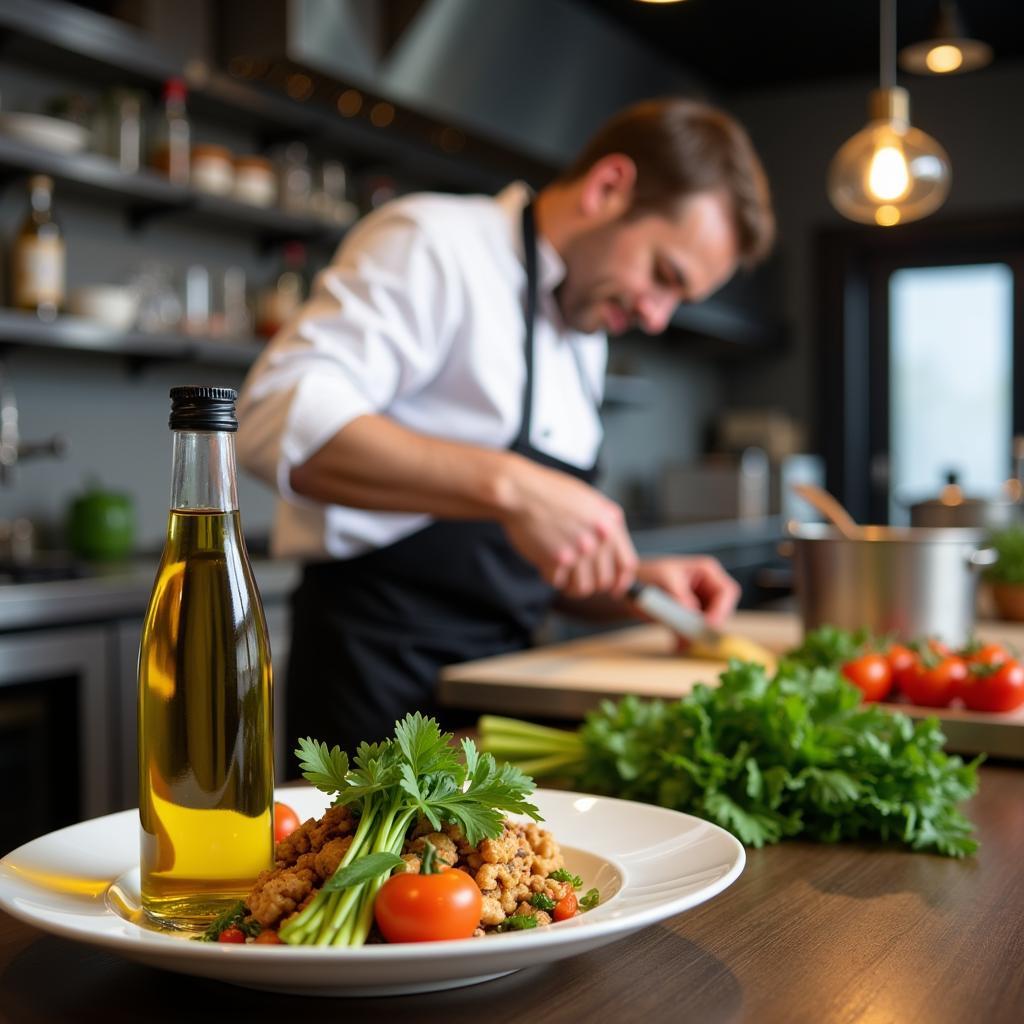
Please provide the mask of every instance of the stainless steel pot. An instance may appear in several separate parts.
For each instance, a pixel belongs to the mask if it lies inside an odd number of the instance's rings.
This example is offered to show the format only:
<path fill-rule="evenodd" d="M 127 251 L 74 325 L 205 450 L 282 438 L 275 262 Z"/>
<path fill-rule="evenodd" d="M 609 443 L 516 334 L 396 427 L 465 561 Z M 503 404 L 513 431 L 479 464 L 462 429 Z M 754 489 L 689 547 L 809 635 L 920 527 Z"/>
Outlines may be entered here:
<path fill-rule="evenodd" d="M 878 633 L 892 633 L 906 640 L 927 635 L 940 637 L 954 646 L 967 643 L 974 625 L 978 568 L 995 562 L 995 551 L 984 547 L 984 530 L 864 527 L 860 538 L 849 539 L 827 524 L 793 524 L 789 526 L 795 563 L 795 586 L 805 631 L 827 624 L 847 629 L 868 628 Z"/>

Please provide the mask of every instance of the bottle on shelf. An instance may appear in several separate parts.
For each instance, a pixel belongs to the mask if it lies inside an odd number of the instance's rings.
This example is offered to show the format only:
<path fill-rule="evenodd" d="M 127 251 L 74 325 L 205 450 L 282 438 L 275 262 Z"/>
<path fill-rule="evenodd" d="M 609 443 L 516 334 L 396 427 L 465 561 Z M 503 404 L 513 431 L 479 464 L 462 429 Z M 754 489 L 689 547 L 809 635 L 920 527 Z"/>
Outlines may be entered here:
<path fill-rule="evenodd" d="M 258 298 L 256 332 L 262 337 L 271 337 L 298 311 L 304 300 L 307 288 L 305 279 L 306 253 L 305 246 L 298 242 L 289 242 L 284 247 L 283 253 L 284 269 L 275 282 L 261 292 Z"/>
<path fill-rule="evenodd" d="M 139 696 L 138 725 L 142 907 L 149 920 L 180 931 L 200 928 L 247 893 L 258 873 L 273 864 L 272 817 L 273 792 L 271 659 L 263 609 L 243 539 L 237 502 L 234 440 L 236 391 L 217 387 L 177 387 L 170 390 L 173 445 L 171 504 L 167 537 L 143 628 L 138 665 Z"/>
<path fill-rule="evenodd" d="M 11 304 L 17 308 L 35 312 L 43 319 L 52 320 L 65 303 L 66 250 L 62 233 L 52 214 L 53 190 L 53 179 L 44 175 L 35 175 L 29 179 L 30 210 L 13 242 L 11 257 Z"/>
<path fill-rule="evenodd" d="M 187 88 L 183 79 L 171 78 L 164 84 L 162 113 L 155 128 L 152 164 L 164 173 L 173 184 L 188 185 L 190 177 L 190 127 L 186 108 Z"/>

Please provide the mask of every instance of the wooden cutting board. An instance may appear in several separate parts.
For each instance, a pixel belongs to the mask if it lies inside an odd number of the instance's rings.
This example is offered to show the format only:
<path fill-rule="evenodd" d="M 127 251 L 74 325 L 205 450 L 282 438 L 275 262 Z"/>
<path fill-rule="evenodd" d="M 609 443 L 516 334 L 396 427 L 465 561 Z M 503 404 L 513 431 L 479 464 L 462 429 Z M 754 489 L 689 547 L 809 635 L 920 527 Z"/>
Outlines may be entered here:
<path fill-rule="evenodd" d="M 442 671 L 439 692 L 441 703 L 493 713 L 532 717 L 578 719 L 605 699 L 631 694 L 646 698 L 678 699 L 688 694 L 698 682 L 714 684 L 726 663 L 679 656 L 674 635 L 662 626 L 646 625 L 608 632 L 565 643 L 449 666 Z M 1024 760 L 1024 707 L 1006 714 L 989 714 L 956 708 L 929 709 L 900 704 L 884 705 L 918 717 L 939 716 L 951 750 Z M 740 612 L 728 623 L 727 630 L 746 636 L 778 654 L 797 645 L 803 635 L 797 615 L 782 613 Z M 987 623 L 978 625 L 977 634 L 981 639 L 1001 640 L 1024 652 L 1024 627 L 1005 623 Z"/>

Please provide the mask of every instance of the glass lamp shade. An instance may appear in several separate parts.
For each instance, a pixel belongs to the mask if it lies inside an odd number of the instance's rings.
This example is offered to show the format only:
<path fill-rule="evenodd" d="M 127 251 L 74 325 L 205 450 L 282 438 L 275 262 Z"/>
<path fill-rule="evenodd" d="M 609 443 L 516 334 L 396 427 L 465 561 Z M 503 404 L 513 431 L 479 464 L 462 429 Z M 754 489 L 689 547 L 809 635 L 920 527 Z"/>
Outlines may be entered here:
<path fill-rule="evenodd" d="M 922 218 L 940 207 L 948 195 L 951 181 L 951 166 L 947 155 L 939 142 L 909 124 L 909 101 L 905 89 L 896 88 L 874 91 L 870 106 L 871 119 L 866 127 L 848 140 L 836 154 L 829 169 L 828 195 L 835 208 L 847 218 L 863 223 L 890 226 Z"/>

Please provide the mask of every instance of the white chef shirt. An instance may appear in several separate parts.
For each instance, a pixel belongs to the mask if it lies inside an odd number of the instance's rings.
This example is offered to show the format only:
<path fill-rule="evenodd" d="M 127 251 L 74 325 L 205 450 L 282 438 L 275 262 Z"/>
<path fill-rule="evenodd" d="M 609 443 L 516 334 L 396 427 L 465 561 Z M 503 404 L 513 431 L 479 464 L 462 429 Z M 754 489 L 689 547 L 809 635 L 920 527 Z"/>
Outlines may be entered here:
<path fill-rule="evenodd" d="M 268 345 L 248 375 L 238 405 L 238 452 L 241 463 L 279 491 L 271 549 L 282 556 L 347 558 L 395 542 L 432 521 L 424 514 L 367 510 L 317 503 L 297 495 L 289 486 L 290 468 L 302 464 L 348 423 L 362 414 L 383 414 L 406 427 L 427 435 L 498 449 L 507 448 L 519 432 L 525 373 L 525 273 L 520 215 L 531 193 L 519 182 L 494 197 L 416 194 L 391 202 L 361 221 L 348 235 L 330 265 L 318 275 L 310 300 Z M 595 405 L 602 393 L 607 351 L 605 334 L 582 334 L 564 325 L 552 291 L 565 277 L 566 267 L 550 243 L 538 238 L 538 309 L 535 327 L 533 411 L 530 438 L 533 447 L 579 468 L 591 467 L 603 436 Z"/>

